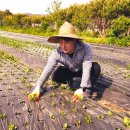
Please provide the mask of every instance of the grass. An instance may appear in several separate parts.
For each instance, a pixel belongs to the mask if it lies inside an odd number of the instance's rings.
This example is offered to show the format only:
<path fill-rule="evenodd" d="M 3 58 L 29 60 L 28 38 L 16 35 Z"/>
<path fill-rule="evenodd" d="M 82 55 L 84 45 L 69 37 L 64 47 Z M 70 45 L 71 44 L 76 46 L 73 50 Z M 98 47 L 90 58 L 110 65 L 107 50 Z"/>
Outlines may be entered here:
<path fill-rule="evenodd" d="M 107 38 L 109 37 L 94 37 L 93 33 L 91 32 L 93 31 L 88 31 L 84 32 L 77 32 L 78 35 L 86 42 L 100 44 L 107 44 L 111 45 L 115 44 L 121 46 L 130 46 L 130 42 L 129 40 L 125 40 L 128 38 L 119 39 L 115 37 L 113 38 L 114 37 Z M 46 37 L 56 35 L 59 33 L 56 31 L 46 31 L 42 30 L 39 28 L 33 28 L 35 27 L 29 28 L 18 28 L 10 27 L 2 26 L 1 25 L 0 30 L 5 30 L 7 31 L 19 33 L 30 34 L 42 36 L 48 36 Z"/>

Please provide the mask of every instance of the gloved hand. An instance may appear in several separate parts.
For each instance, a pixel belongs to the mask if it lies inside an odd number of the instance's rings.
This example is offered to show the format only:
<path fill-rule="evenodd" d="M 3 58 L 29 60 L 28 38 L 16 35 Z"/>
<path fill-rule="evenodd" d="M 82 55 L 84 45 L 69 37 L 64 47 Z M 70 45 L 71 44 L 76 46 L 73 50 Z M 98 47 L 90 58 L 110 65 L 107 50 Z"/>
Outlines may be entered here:
<path fill-rule="evenodd" d="M 33 92 L 26 97 L 31 101 L 36 101 L 40 99 L 40 96 L 43 91 L 43 90 L 38 87 L 37 87 L 32 91 Z"/>
<path fill-rule="evenodd" d="M 90 90 L 86 87 L 81 87 L 75 91 L 73 97 L 72 96 L 72 101 L 82 100 L 84 97 L 89 97 L 90 95 Z"/>

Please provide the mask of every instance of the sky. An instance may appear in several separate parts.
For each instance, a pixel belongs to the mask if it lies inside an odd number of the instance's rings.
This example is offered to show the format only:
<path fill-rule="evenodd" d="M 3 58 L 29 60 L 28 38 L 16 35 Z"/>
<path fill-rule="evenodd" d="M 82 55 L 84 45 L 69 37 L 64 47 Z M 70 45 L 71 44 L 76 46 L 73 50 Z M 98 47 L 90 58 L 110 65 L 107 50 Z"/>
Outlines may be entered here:
<path fill-rule="evenodd" d="M 17 13 L 25 13 L 40 14 L 47 14 L 47 12 L 45 10 L 48 8 L 46 7 L 51 7 L 51 3 L 55 0 L 0 0 L 0 9 L 1 11 L 5 11 L 7 9 L 14 14 Z M 87 3 L 91 0 L 59 0 L 62 1 L 61 7 L 64 8 L 69 7 L 69 6 L 74 4 L 75 3 L 79 4 L 86 3 Z"/>

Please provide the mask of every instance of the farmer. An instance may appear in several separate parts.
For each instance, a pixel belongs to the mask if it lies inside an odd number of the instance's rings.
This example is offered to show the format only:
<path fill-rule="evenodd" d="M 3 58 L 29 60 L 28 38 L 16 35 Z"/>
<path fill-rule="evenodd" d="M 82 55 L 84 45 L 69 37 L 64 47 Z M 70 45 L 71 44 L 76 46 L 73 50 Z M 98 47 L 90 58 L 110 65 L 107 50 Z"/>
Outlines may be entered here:
<path fill-rule="evenodd" d="M 48 62 L 41 75 L 34 90 L 33 91 L 30 95 L 35 95 L 37 100 L 40 96 L 41 91 L 42 93 L 44 83 L 48 80 L 49 76 L 51 75 L 52 80 L 58 83 L 69 84 L 72 89 L 73 87 L 73 90 L 76 86 L 77 88 L 74 93 L 74 96 L 72 97 L 73 101 L 80 99 L 82 97 L 86 96 L 90 96 L 91 90 L 94 85 L 100 74 L 100 67 L 98 63 L 94 62 L 92 62 L 92 51 L 91 46 L 87 44 L 82 42 L 82 39 L 77 36 L 75 30 L 74 26 L 68 22 L 66 22 L 60 27 L 58 35 L 49 37 L 48 40 L 49 43 L 59 43 L 59 47 L 52 53 L 48 60 Z"/>

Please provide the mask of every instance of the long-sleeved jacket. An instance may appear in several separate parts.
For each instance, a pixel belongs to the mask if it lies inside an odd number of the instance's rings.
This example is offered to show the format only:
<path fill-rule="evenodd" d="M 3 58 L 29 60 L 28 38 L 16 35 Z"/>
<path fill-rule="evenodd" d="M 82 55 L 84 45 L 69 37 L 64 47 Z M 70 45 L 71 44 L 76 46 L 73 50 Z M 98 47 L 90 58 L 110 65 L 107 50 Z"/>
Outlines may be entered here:
<path fill-rule="evenodd" d="M 47 64 L 42 73 L 40 77 L 37 82 L 37 86 L 38 86 L 42 87 L 53 71 L 54 69 L 57 65 L 59 63 L 63 64 L 64 66 L 75 72 L 76 72 L 82 69 L 83 70 L 81 83 L 80 86 L 83 87 L 88 87 L 89 84 L 90 86 L 90 72 L 92 64 L 92 50 L 89 44 L 84 43 L 80 41 L 76 43 L 75 50 L 72 58 L 69 57 L 69 55 L 63 52 L 59 46 L 51 55 L 48 60 Z"/>

